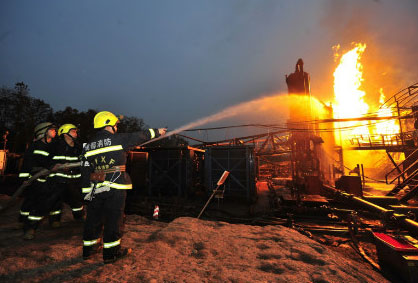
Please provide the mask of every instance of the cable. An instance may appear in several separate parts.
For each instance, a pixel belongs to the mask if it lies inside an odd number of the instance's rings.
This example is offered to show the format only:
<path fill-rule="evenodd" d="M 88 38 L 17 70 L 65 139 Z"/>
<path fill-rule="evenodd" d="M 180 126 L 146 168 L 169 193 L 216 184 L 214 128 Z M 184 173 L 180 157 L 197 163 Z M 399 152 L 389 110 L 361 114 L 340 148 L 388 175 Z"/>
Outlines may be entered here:
<path fill-rule="evenodd" d="M 214 127 L 189 129 L 185 130 L 190 132 L 199 131 L 204 131 L 226 129 L 235 128 L 250 127 L 254 127 L 274 129 L 280 129 L 292 131 L 303 131 L 301 132 L 310 131 L 314 130 L 307 128 L 303 128 L 291 127 L 280 124 L 242 124 L 240 125 L 235 125 Z M 391 120 L 396 120 L 401 119 L 410 118 L 410 115 L 405 115 L 403 116 L 394 116 L 390 119 L 385 120 L 377 121 L 370 123 L 365 124 L 366 121 L 356 121 L 359 122 L 363 122 L 363 123 L 355 125 L 319 129 L 315 129 L 315 131 L 324 132 L 328 132 L 338 130 L 348 130 L 360 127 L 370 127 L 378 124 L 387 122 Z M 303 125 L 310 124 L 333 123 L 342 123 L 357 122 L 355 121 L 340 121 L 342 122 L 334 121 L 335 122 L 330 121 L 312 120 L 307 120 L 309 121 L 294 122 L 290 125 Z"/>

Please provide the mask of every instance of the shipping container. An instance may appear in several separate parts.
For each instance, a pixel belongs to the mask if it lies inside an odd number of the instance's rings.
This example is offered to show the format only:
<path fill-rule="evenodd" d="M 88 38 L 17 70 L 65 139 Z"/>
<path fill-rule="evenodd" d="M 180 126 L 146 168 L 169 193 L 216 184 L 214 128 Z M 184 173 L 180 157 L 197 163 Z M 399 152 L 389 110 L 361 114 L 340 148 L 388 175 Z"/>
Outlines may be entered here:
<path fill-rule="evenodd" d="M 208 190 L 208 194 L 212 194 L 212 190 L 216 188 L 218 180 L 222 175 L 224 171 L 229 171 L 230 174 L 224 185 L 224 198 L 228 200 L 244 200 L 252 203 L 256 201 L 257 194 L 256 185 L 256 170 L 254 152 L 254 146 L 220 146 L 218 147 L 210 147 L 206 148 L 205 157 L 205 185 Z"/>
<path fill-rule="evenodd" d="M 189 147 L 174 148 L 151 148 L 129 153 L 130 156 L 128 166 L 134 187 L 134 190 L 138 190 L 140 194 L 156 197 L 181 197 L 186 198 L 192 194 L 194 186 L 202 180 L 203 172 L 201 168 L 204 153 Z"/>
<path fill-rule="evenodd" d="M 146 152 L 129 151 L 127 161 L 127 171 L 131 178 L 133 186 L 133 190 L 129 194 L 139 194 L 147 190 L 147 184 L 148 162 L 148 153 Z"/>

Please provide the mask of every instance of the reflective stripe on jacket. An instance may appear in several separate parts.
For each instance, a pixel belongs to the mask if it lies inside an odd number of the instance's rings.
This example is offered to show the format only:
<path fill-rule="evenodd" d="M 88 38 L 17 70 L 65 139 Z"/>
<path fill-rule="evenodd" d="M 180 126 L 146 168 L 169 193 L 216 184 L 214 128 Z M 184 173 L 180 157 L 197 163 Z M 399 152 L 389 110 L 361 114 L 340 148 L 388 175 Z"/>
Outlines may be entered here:
<path fill-rule="evenodd" d="M 61 136 L 57 141 L 52 144 L 51 148 L 51 162 L 54 166 L 55 164 L 72 163 L 79 163 L 79 159 L 82 151 L 81 147 L 82 146 L 75 142 L 74 146 L 70 146 L 65 140 L 64 137 Z M 66 171 L 51 173 L 48 177 L 53 177 L 56 182 L 62 183 L 66 183 L 73 180 L 79 180 L 81 177 L 81 172 L 79 167 L 75 167 L 70 169 Z"/>
<path fill-rule="evenodd" d="M 90 181 L 90 173 L 96 170 L 106 170 L 115 166 L 121 166 L 126 164 L 126 151 L 132 147 L 151 139 L 153 137 L 157 137 L 159 136 L 157 128 L 149 131 L 132 133 L 120 133 L 112 134 L 105 130 L 100 130 L 93 139 L 86 144 L 83 149 L 85 160 L 82 164 L 82 189 L 84 194 L 90 192 L 93 186 Z M 115 189 L 132 189 L 132 182 L 127 172 L 117 172 L 107 173 L 104 182 L 97 183 L 96 187 L 105 186 Z"/>
<path fill-rule="evenodd" d="M 35 173 L 43 168 L 50 168 L 51 162 L 51 156 L 50 152 L 51 148 L 51 143 L 44 143 L 41 139 L 32 143 L 28 148 L 25 153 L 21 172 L 19 174 L 19 178 L 24 179 L 29 179 Z M 37 179 L 37 181 L 42 182 L 46 182 L 46 177 L 42 177 Z"/>

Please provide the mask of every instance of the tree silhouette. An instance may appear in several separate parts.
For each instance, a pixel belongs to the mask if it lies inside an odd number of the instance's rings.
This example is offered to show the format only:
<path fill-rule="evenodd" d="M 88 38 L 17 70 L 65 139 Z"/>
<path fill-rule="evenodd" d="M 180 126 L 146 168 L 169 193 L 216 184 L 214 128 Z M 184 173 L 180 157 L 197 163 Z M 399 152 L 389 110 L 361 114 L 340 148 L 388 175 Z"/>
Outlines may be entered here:
<path fill-rule="evenodd" d="M 12 89 L 5 87 L 0 88 L 0 128 L 2 132 L 8 130 L 10 134 L 8 138 L 8 150 L 15 152 L 23 152 L 28 144 L 33 140 L 33 130 L 36 125 L 42 122 L 50 120 L 53 118 L 53 111 L 50 105 L 39 99 L 33 98 L 28 95 L 29 89 L 27 85 L 23 82 L 15 83 L 15 88 Z"/>
<path fill-rule="evenodd" d="M 58 126 L 69 123 L 77 126 L 79 130 L 79 142 L 86 142 L 98 131 L 93 128 L 93 120 L 98 111 L 90 109 L 84 112 L 73 108 L 69 106 L 62 110 L 54 112 L 49 104 L 40 99 L 34 98 L 29 95 L 30 91 L 29 87 L 23 82 L 17 82 L 13 89 L 5 87 L 0 88 L 0 130 L 2 136 L 7 130 L 9 133 L 7 147 L 11 152 L 24 152 L 27 146 L 33 139 L 33 131 L 36 125 L 40 123 L 49 121 L 54 123 Z M 119 132 L 129 133 L 148 129 L 149 128 L 141 118 L 126 116 L 120 118 Z M 153 147 L 157 146 L 168 147 L 187 145 L 187 141 L 176 136 L 175 136 L 149 144 Z"/>

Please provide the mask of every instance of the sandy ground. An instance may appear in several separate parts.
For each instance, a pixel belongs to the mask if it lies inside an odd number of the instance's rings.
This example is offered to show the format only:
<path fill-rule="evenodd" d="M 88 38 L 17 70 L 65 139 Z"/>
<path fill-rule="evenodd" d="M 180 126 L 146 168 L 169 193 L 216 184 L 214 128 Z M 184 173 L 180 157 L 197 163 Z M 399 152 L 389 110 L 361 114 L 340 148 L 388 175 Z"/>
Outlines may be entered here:
<path fill-rule="evenodd" d="M 254 226 L 201 220 L 187 217 L 178 218 L 169 223 L 150 220 L 136 215 L 127 215 L 125 229 L 122 245 L 133 248 L 133 253 L 113 264 L 103 265 L 101 253 L 86 262 L 82 260 L 82 224 L 72 221 L 69 210 L 64 214 L 62 227 L 53 230 L 45 223 L 38 229 L 35 240 L 27 241 L 22 239 L 23 233 L 16 221 L 19 205 L 15 206 L 0 215 L 0 282 L 7 282 L 312 282 L 316 283 L 337 282 L 389 282 L 366 263 L 329 248 L 300 234 L 296 231 L 282 226 Z M 10 197 L 0 194 L 0 202 L 4 203 Z"/>

